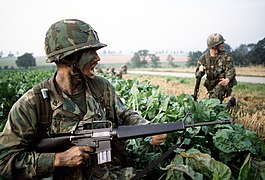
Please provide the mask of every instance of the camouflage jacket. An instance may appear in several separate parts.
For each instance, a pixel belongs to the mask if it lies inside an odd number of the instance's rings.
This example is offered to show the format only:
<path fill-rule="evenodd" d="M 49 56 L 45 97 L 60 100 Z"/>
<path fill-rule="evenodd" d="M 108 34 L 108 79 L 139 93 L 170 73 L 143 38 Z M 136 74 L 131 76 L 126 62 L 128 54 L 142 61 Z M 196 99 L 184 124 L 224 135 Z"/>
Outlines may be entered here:
<path fill-rule="evenodd" d="M 230 80 L 229 84 L 233 86 L 234 85 L 237 83 L 235 78 L 236 74 L 236 71 L 233 64 L 232 57 L 226 52 L 225 51 L 218 54 L 219 55 L 215 58 L 211 58 L 210 56 L 210 52 L 208 51 L 202 55 L 199 59 L 198 61 L 198 65 L 195 72 L 196 78 L 204 76 L 205 73 L 206 75 L 206 80 L 213 82 L 209 84 L 214 84 L 214 87 L 217 83 L 218 84 L 220 78 L 227 78 Z M 206 68 L 205 72 L 200 72 L 199 70 L 199 66 L 202 65 L 206 67 Z"/>
<path fill-rule="evenodd" d="M 39 179 L 43 177 L 49 176 L 56 171 L 53 166 L 55 153 L 37 153 L 33 148 L 38 141 L 52 134 L 64 133 L 73 131 L 80 120 L 93 121 L 93 115 L 99 111 L 102 115 L 102 117 L 113 122 L 114 127 L 122 125 L 146 124 L 150 122 L 143 118 L 137 113 L 127 108 L 115 92 L 114 88 L 106 79 L 97 76 L 93 79 L 88 79 L 86 83 L 85 94 L 86 97 L 87 111 L 85 115 L 82 114 L 78 106 L 65 94 L 58 90 L 55 84 L 55 74 L 51 79 L 46 80 L 35 86 L 23 95 L 13 106 L 10 111 L 6 125 L 0 136 L 0 177 L 8 179 Z M 70 171 L 63 170 L 60 179 L 84 179 L 80 174 L 80 169 L 74 168 L 69 168 Z M 124 151 L 124 148 L 116 147 L 114 143 L 112 148 L 114 152 L 112 153 L 113 157 L 113 163 L 123 163 L 123 161 L 119 161 L 119 156 L 124 154 L 124 152 L 119 153 L 119 150 Z M 49 99 L 43 100 L 41 93 L 41 88 L 47 88 L 49 91 Z M 124 146 L 123 142 L 117 141 L 116 142 Z M 92 163 L 90 169 L 94 168 Z M 118 166 L 123 164 L 114 164 Z M 98 168 L 104 168 L 102 166 Z"/>

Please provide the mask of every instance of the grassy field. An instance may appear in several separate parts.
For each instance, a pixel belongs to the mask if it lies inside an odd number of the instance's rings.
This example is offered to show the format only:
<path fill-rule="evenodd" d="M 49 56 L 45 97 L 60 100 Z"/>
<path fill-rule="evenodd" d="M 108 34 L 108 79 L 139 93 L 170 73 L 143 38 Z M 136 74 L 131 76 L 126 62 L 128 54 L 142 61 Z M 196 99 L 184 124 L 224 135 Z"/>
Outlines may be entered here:
<path fill-rule="evenodd" d="M 130 61 L 130 60 L 133 56 L 133 54 L 129 55 L 100 55 L 101 61 L 100 60 L 100 65 L 102 68 L 113 67 L 118 68 Z M 13 67 L 13 68 L 17 68 L 15 61 L 18 59 L 15 57 L 10 58 L 6 57 L 3 58 L 0 58 L 0 67 L 4 68 L 6 66 L 10 68 Z M 35 57 L 37 66 L 43 67 L 50 66 L 54 66 L 54 63 L 46 63 L 46 57 L 44 56 L 38 56 L 40 57 Z M 185 56 L 174 56 L 175 60 L 175 63 L 180 66 L 184 66 L 187 60 L 187 57 Z M 158 57 L 160 57 L 161 65 L 163 67 L 167 67 L 168 65 L 167 61 L 166 60 L 167 56 L 166 55 L 162 55 Z"/>
<path fill-rule="evenodd" d="M 234 87 L 232 95 L 237 98 L 237 106 L 231 110 L 233 117 L 235 122 L 239 122 L 243 124 L 247 128 L 253 130 L 257 132 L 261 138 L 265 140 L 265 84 L 238 83 L 238 85 Z M 192 94 L 194 89 L 195 83 L 195 79 L 189 78 L 182 78 L 158 76 L 142 75 L 128 74 L 123 76 L 123 78 L 128 79 L 136 79 L 140 81 L 146 80 L 150 81 L 154 85 L 159 85 L 160 89 L 164 92 L 168 94 L 172 94 L 179 95 L 183 93 Z M 199 94 L 199 99 L 207 97 L 207 93 L 205 88 L 201 84 Z M 226 103 L 229 99 L 228 98 L 224 100 Z"/>
<path fill-rule="evenodd" d="M 265 67 L 259 66 L 252 66 L 250 67 L 236 67 L 236 71 L 237 75 L 242 76 L 259 77 L 265 77 Z M 180 66 L 182 67 L 170 68 L 145 68 L 140 70 L 149 71 L 154 71 L 171 72 L 177 72 L 190 73 L 194 73 L 196 69 L 196 67 L 192 67 Z"/>

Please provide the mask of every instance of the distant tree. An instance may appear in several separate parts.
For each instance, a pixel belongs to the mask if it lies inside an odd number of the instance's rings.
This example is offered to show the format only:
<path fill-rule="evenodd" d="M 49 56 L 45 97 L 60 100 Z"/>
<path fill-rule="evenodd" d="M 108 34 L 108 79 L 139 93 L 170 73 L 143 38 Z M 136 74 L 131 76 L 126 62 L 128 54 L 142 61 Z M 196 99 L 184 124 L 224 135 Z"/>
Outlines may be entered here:
<path fill-rule="evenodd" d="M 249 59 L 248 58 L 248 52 L 249 54 L 248 46 L 246 44 L 242 44 L 231 53 L 233 58 L 233 61 L 235 65 L 244 66 L 249 65 L 250 63 Z"/>
<path fill-rule="evenodd" d="M 32 54 L 33 53 L 26 53 L 23 55 L 18 57 L 16 61 L 16 65 L 20 68 L 21 67 L 27 68 L 29 67 L 36 66 L 36 61 Z"/>
<path fill-rule="evenodd" d="M 175 58 L 171 55 L 168 55 L 166 60 L 167 60 L 170 66 L 173 67 L 177 67 L 177 66 L 174 62 Z"/>
<path fill-rule="evenodd" d="M 185 64 L 189 67 L 190 66 L 197 66 L 197 62 L 200 57 L 203 53 L 200 51 L 196 51 L 198 52 L 189 52 L 188 55 L 188 62 Z"/>
<path fill-rule="evenodd" d="M 1 59 L 3 55 L 3 51 L 0 51 L 0 57 Z"/>
<path fill-rule="evenodd" d="M 141 67 L 145 67 L 148 63 L 147 60 L 149 52 L 148 50 L 139 50 L 138 52 L 140 56 L 141 66 Z"/>
<path fill-rule="evenodd" d="M 132 67 L 146 67 L 148 63 L 147 60 L 148 55 L 149 51 L 147 50 L 140 50 L 136 53 L 133 54 L 135 55 L 131 58 L 130 62 Z"/>
<path fill-rule="evenodd" d="M 249 51 L 252 51 L 256 45 L 257 44 L 252 43 L 247 45 Z"/>
<path fill-rule="evenodd" d="M 8 57 L 14 57 L 14 55 L 11 51 L 8 53 Z"/>
<path fill-rule="evenodd" d="M 230 52 L 231 54 L 232 50 L 232 49 L 230 45 L 225 43 L 224 42 L 224 47 L 225 51 Z"/>
<path fill-rule="evenodd" d="M 252 48 L 249 53 L 248 56 L 250 60 L 250 62 L 254 65 L 261 65 L 265 66 L 265 38 L 261 40 L 260 39 L 257 44 L 253 46 L 254 45 L 250 45 Z"/>
<path fill-rule="evenodd" d="M 161 65 L 160 58 L 154 54 L 150 54 L 147 56 L 149 56 L 151 63 L 151 67 L 156 68 L 161 67 Z"/>
<path fill-rule="evenodd" d="M 141 63 L 140 56 L 138 53 L 134 53 L 134 56 L 131 58 L 130 63 L 133 68 L 136 67 L 141 67 Z"/>

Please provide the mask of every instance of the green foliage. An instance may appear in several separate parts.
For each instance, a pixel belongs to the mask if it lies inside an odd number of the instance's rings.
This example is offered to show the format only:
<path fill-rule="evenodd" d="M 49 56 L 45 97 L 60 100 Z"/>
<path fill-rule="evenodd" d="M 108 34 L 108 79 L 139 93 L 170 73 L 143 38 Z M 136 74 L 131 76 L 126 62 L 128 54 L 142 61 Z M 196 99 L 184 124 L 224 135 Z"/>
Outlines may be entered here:
<path fill-rule="evenodd" d="M 170 66 L 173 67 L 177 67 L 179 66 L 174 63 L 175 58 L 171 55 L 168 55 L 167 58 L 167 60 Z"/>
<path fill-rule="evenodd" d="M 161 67 L 161 65 L 160 58 L 154 54 L 150 54 L 148 50 L 140 50 L 137 52 L 133 54 L 135 55 L 131 58 L 130 62 L 130 66 L 133 68 L 140 68 L 147 67 L 148 65 L 148 61 L 150 61 L 150 65 L 151 67 L 156 68 Z"/>
<path fill-rule="evenodd" d="M 157 158 L 174 144 L 178 142 L 182 136 L 181 146 L 175 150 L 175 160 L 172 156 L 160 164 L 149 177 L 166 177 L 166 179 L 184 179 L 187 175 L 192 179 L 223 179 L 240 178 L 239 170 L 243 164 L 245 159 L 248 154 L 253 158 L 260 159 L 264 159 L 264 142 L 260 140 L 256 133 L 246 129 L 241 125 L 235 123 L 231 125 L 219 125 L 204 127 L 189 128 L 183 132 L 168 133 L 167 140 L 162 146 L 148 146 L 149 138 L 128 140 L 127 148 L 128 156 L 132 159 L 133 166 L 140 169 L 145 167 L 153 160 Z M 219 99 L 202 99 L 198 101 L 194 101 L 190 95 L 184 94 L 177 96 L 173 95 L 169 96 L 160 91 L 158 86 L 153 86 L 147 81 L 140 83 L 135 80 L 123 80 L 109 79 L 116 88 L 117 92 L 124 100 L 129 107 L 139 112 L 147 119 L 155 123 L 172 122 L 181 121 L 189 117 L 196 122 L 200 122 L 217 120 L 230 119 L 230 115 L 225 104 L 220 104 Z M 188 157 L 189 149 L 193 149 L 196 153 Z M 174 162 L 181 154 L 183 159 L 177 163 Z"/>
<path fill-rule="evenodd" d="M 220 150 L 220 158 L 221 160 L 222 158 L 225 163 L 229 162 L 232 163 L 239 160 L 240 159 L 236 156 L 244 157 L 241 160 L 245 159 L 250 152 L 253 156 L 261 158 L 265 158 L 265 145 L 254 131 L 252 131 L 245 129 L 243 125 L 239 124 L 234 124 L 230 126 L 225 127 L 227 128 L 218 129 L 213 138 L 214 145 Z"/>
<path fill-rule="evenodd" d="M 250 60 L 250 63 L 253 65 L 263 65 L 264 67 L 265 63 L 265 38 L 261 40 L 255 45 L 254 45 L 253 49 L 251 49 L 248 55 Z"/>
<path fill-rule="evenodd" d="M 32 54 L 28 53 L 26 53 L 23 55 L 18 57 L 16 61 L 16 65 L 19 67 L 25 67 L 27 69 L 29 67 L 36 66 L 36 61 Z"/>
<path fill-rule="evenodd" d="M 195 149 L 191 149 L 186 152 L 181 152 L 178 154 L 176 156 L 171 162 L 164 170 L 168 170 L 167 175 L 167 179 L 173 179 L 177 177 L 181 177 L 181 179 L 185 179 L 183 176 L 184 173 L 190 177 L 192 179 L 203 179 L 203 177 L 207 177 L 209 179 L 225 179 L 230 180 L 231 178 L 231 171 L 229 167 L 222 163 L 214 159 L 208 154 L 202 153 L 199 151 Z M 174 176 L 172 176 L 172 172 L 173 170 Z"/>
<path fill-rule="evenodd" d="M 157 56 L 153 54 L 150 54 L 149 57 L 151 60 L 150 59 L 151 63 L 151 67 L 156 68 L 161 67 L 160 64 L 160 58 Z"/>
<path fill-rule="evenodd" d="M 11 71 L 1 70 L 0 73 L 0 126 L 0 131 L 1 131 L 5 123 L 8 113 L 12 106 L 17 100 L 23 94 L 35 84 L 51 76 L 52 72 L 53 71 L 37 70 L 29 70 Z"/>
<path fill-rule="evenodd" d="M 171 156 L 160 164 L 147 178 L 153 179 L 149 177 L 172 179 L 209 179 L 240 179 L 256 177 L 262 179 L 264 176 L 264 153 L 265 151 L 264 142 L 260 140 L 256 133 L 246 129 L 241 125 L 235 123 L 231 125 L 219 125 L 203 127 L 188 128 L 184 131 L 169 133 L 166 142 L 159 146 L 153 146 L 149 145 L 150 137 L 128 140 L 126 148 L 127 152 L 133 166 L 140 169 L 145 167 L 153 160 L 157 159 L 163 153 L 175 144 L 180 142 L 180 145 Z M 135 80 L 126 80 L 109 76 L 108 80 L 114 85 L 115 89 L 127 106 L 137 111 L 145 118 L 155 123 L 174 122 L 191 119 L 195 122 L 214 121 L 212 120 L 230 119 L 230 115 L 227 111 L 226 106 L 217 99 L 202 99 L 196 102 L 189 94 L 183 94 L 179 96 L 171 95 L 167 95 L 159 90 L 159 86 L 152 86 L 149 81 L 140 82 Z M 0 114 L 2 122 L 0 122 L 0 130 L 3 128 L 7 114 L 14 102 L 24 93 L 35 84 L 53 75 L 52 71 L 29 70 L 21 71 L 8 71 L 0 70 L 0 86 L 1 90 L 0 97 L 1 99 Z"/>
<path fill-rule="evenodd" d="M 188 56 L 188 60 L 187 64 L 188 68 L 190 66 L 197 66 L 197 62 L 200 57 L 202 54 L 202 52 L 198 51 L 196 52 L 189 52 Z"/>
<path fill-rule="evenodd" d="M 147 50 L 139 50 L 138 52 L 134 53 L 134 55 L 130 61 L 131 62 L 131 66 L 134 68 L 144 67 L 148 64 L 147 59 L 146 60 L 149 51 Z"/>
<path fill-rule="evenodd" d="M 233 61 L 235 65 L 244 66 L 248 65 L 249 63 L 248 55 L 249 51 L 249 49 L 247 45 L 243 44 L 242 43 L 239 47 L 234 50 L 232 54 L 233 56 Z"/>

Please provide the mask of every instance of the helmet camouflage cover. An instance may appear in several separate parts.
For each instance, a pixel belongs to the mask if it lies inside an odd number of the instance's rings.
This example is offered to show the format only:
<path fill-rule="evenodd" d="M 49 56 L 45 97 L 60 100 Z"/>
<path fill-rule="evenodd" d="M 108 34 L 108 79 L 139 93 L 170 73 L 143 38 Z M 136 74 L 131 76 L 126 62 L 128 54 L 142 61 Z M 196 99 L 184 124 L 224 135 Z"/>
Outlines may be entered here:
<path fill-rule="evenodd" d="M 75 19 L 66 19 L 57 22 L 51 25 L 46 34 L 45 41 L 45 50 L 47 57 L 47 63 L 58 61 L 63 58 L 71 54 L 80 50 L 86 49 L 90 49 L 92 48 L 96 50 L 106 46 L 106 44 L 101 43 L 98 38 L 97 33 L 90 25 L 82 21 Z"/>
<path fill-rule="evenodd" d="M 213 34 L 211 34 L 207 39 L 207 44 L 208 48 L 212 48 L 224 42 L 225 40 L 221 34 L 215 33 Z"/>

